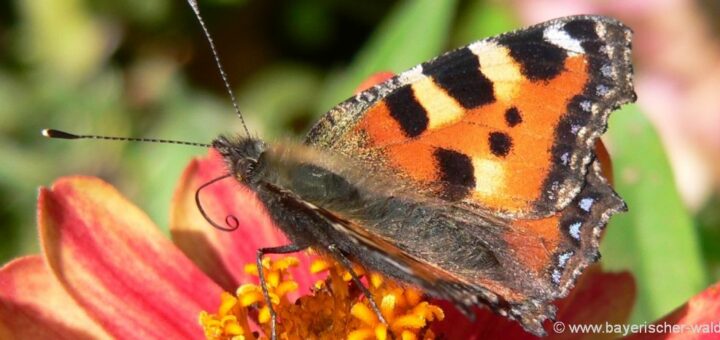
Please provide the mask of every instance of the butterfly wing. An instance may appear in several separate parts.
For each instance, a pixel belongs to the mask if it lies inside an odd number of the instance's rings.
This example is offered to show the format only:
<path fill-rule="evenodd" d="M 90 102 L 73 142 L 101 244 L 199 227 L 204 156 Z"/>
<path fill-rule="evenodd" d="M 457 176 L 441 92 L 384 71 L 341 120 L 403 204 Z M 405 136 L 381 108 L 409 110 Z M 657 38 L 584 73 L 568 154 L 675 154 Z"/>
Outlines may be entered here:
<path fill-rule="evenodd" d="M 513 218 L 547 217 L 564 208 L 582 188 L 595 141 L 606 129 L 609 113 L 621 105 L 635 100 L 631 81 L 632 69 L 630 62 L 630 29 L 613 19 L 593 16 L 579 16 L 558 19 L 468 45 L 421 64 L 340 104 L 325 115 L 310 131 L 305 143 L 342 154 L 362 162 L 370 169 L 392 176 L 428 195 Z"/>
<path fill-rule="evenodd" d="M 609 113 L 624 103 L 634 101 L 630 55 L 631 30 L 615 20 L 596 16 L 577 16 L 558 19 L 468 45 L 433 59 L 363 92 L 333 108 L 313 127 L 306 139 L 307 144 L 357 161 L 365 171 L 396 179 L 401 186 L 459 209 L 458 220 L 465 213 L 478 216 L 501 228 L 492 231 L 482 230 L 488 223 L 473 226 L 489 246 L 477 252 L 489 252 L 497 261 L 490 269 L 459 261 L 450 267 L 428 259 L 427 249 L 414 249 L 401 240 L 381 237 L 383 230 L 370 230 L 371 226 L 349 222 L 336 224 L 348 235 L 368 248 L 368 256 L 409 275 L 399 278 L 421 286 L 432 295 L 452 300 L 465 311 L 480 300 L 501 314 L 517 320 L 528 330 L 543 335 L 542 322 L 553 316 L 554 308 L 548 303 L 566 295 L 583 269 L 597 260 L 599 236 L 610 216 L 626 206 L 600 175 L 599 166 L 593 163 L 595 140 L 606 130 Z"/>
<path fill-rule="evenodd" d="M 404 282 L 416 285 L 434 297 L 453 301 L 466 315 L 473 316 L 472 307 L 481 303 L 501 314 L 517 321 L 527 330 L 537 335 L 545 334 L 542 324 L 546 320 L 555 316 L 555 308 L 551 302 L 568 294 L 579 274 L 599 257 L 598 249 L 601 232 L 611 214 L 625 209 L 624 202 L 617 196 L 600 175 L 599 163 L 595 162 L 588 173 L 587 182 L 579 194 L 561 211 L 550 217 L 532 220 L 513 220 L 507 225 L 498 226 L 479 223 L 484 228 L 474 240 L 467 238 L 467 231 L 457 230 L 451 234 L 438 235 L 443 227 L 429 225 L 408 235 L 404 228 L 389 227 L 396 222 L 390 219 L 375 220 L 374 216 L 357 213 L 363 209 L 356 207 L 347 210 L 342 203 L 331 204 L 329 208 L 308 202 L 297 196 L 292 202 L 301 202 L 335 231 L 344 234 L 337 240 L 350 240 L 339 248 L 353 249 L 347 254 L 361 264 Z M 449 219 L 454 226 L 467 226 L 475 217 L 468 212 L 456 211 Z M 332 201 L 343 200 L 339 196 Z"/>

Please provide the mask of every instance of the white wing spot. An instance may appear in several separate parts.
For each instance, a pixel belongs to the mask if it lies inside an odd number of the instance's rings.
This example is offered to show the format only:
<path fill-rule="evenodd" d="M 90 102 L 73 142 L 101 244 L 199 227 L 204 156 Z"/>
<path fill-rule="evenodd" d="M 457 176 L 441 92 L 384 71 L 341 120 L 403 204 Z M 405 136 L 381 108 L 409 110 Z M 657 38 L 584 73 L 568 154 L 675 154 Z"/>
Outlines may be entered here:
<path fill-rule="evenodd" d="M 603 85 L 598 85 L 596 88 L 596 92 L 598 96 L 605 96 L 609 92 L 609 88 L 607 86 Z"/>
<path fill-rule="evenodd" d="M 591 101 L 587 100 L 583 100 L 585 101 L 580 102 L 580 106 L 582 110 L 587 112 L 591 111 L 592 105 Z"/>
<path fill-rule="evenodd" d="M 608 64 L 606 64 L 601 67 L 601 74 L 605 77 L 610 78 L 612 75 L 612 66 Z"/>
<path fill-rule="evenodd" d="M 556 269 L 554 269 L 552 275 L 552 281 L 557 284 L 559 283 L 561 277 L 561 273 L 560 270 Z"/>
<path fill-rule="evenodd" d="M 572 223 L 569 227 L 569 232 L 572 237 L 577 240 L 581 239 L 580 238 L 580 230 L 582 223 L 580 222 L 574 222 L 576 223 Z"/>
<path fill-rule="evenodd" d="M 581 44 L 581 41 L 571 37 L 561 26 L 557 25 L 551 25 L 544 29 L 543 35 L 545 40 L 551 43 L 568 51 L 572 52 L 576 54 L 581 54 L 585 53 L 585 51 Z"/>
<path fill-rule="evenodd" d="M 578 204 L 581 209 L 587 212 L 589 212 L 595 200 L 592 198 L 584 198 L 580 200 L 579 204 Z"/>
<path fill-rule="evenodd" d="M 567 263 L 567 262 L 573 254 L 572 250 L 567 252 L 563 253 L 558 256 L 558 265 L 560 268 L 564 268 Z"/>
<path fill-rule="evenodd" d="M 566 152 L 562 154 L 560 158 L 563 165 L 567 165 L 569 161 L 569 153 Z"/>
<path fill-rule="evenodd" d="M 570 258 L 573 254 L 573 252 L 572 251 L 568 251 L 558 256 L 558 267 L 554 269 L 551 276 L 554 283 L 557 284 L 559 283 L 562 276 L 562 271 Z"/>

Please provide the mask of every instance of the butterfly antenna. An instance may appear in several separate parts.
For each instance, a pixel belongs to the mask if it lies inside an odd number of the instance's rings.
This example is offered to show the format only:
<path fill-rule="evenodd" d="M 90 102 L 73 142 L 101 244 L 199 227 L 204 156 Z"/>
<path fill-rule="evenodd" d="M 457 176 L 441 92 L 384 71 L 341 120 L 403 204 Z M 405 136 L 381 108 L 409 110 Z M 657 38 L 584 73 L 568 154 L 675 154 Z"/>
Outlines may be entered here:
<path fill-rule="evenodd" d="M 230 232 L 238 229 L 239 225 L 239 220 L 235 216 L 231 215 L 227 215 L 225 221 L 228 226 L 223 226 L 213 221 L 207 213 L 202 206 L 200 199 L 200 192 L 205 188 L 221 180 L 228 178 L 232 176 L 232 174 L 226 174 L 219 177 L 213 179 L 205 183 L 198 188 L 195 193 L 195 199 L 196 205 L 201 214 L 205 220 L 209 223 L 215 228 L 222 231 Z"/>
<path fill-rule="evenodd" d="M 226 90 L 229 95 L 236 114 L 239 118 L 245 131 L 247 137 L 251 137 L 249 131 L 239 107 L 237 100 L 231 88 L 229 79 L 223 67 L 218 53 L 212 37 L 201 15 L 197 1 L 193 0 L 187 0 L 193 11 L 205 35 L 210 47 L 213 56 L 217 66 Z"/>
<path fill-rule="evenodd" d="M 174 140 L 147 138 L 120 137 L 112 136 L 90 135 L 82 135 L 74 134 L 63 131 L 52 129 L 42 129 L 41 134 L 47 138 L 64 139 L 90 139 L 101 140 L 124 141 L 139 142 L 156 143 L 173 144 L 193 146 L 208 148 L 212 147 L 212 145 L 204 143 L 191 142 Z"/>

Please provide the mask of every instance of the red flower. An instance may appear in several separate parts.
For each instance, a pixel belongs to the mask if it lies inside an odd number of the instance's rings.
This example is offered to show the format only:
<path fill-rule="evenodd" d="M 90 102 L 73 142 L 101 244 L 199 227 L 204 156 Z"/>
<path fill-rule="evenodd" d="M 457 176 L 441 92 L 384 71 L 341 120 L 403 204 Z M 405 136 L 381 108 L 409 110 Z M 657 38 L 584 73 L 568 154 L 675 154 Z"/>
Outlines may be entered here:
<path fill-rule="evenodd" d="M 228 301 L 241 299 L 253 317 L 233 323 L 222 322 L 228 332 L 219 335 L 237 334 L 239 326 L 248 338 L 253 338 L 249 331 L 258 329 L 255 319 L 266 325 L 267 317 L 255 314 L 254 306 L 262 303 L 258 290 L 242 283 L 257 282 L 252 266 L 257 248 L 286 244 L 287 240 L 275 227 L 253 194 L 232 180 L 222 181 L 202 192 L 201 201 L 210 215 L 221 220 L 230 212 L 241 222 L 238 231 L 227 233 L 211 228 L 199 212 L 194 201 L 196 187 L 225 172 L 223 163 L 215 151 L 209 157 L 193 161 L 186 170 L 175 194 L 170 228 L 175 244 L 166 238 L 141 210 L 128 201 L 110 185 L 96 178 L 84 177 L 61 178 L 49 189 L 40 189 L 38 209 L 42 254 L 15 259 L 0 269 L 0 338 L 156 338 L 189 339 L 212 335 L 211 313 L 203 312 L 217 310 L 227 316 L 233 307 Z M 358 294 L 351 291 L 340 271 L 325 261 L 314 261 L 313 271 L 328 271 L 337 277 L 335 284 L 344 284 L 345 296 L 338 295 L 341 286 L 334 287 L 331 302 L 311 299 L 328 291 L 315 284 L 315 293 L 298 305 L 310 308 L 323 304 L 343 302 L 347 312 L 328 309 L 329 315 L 345 324 L 352 321 L 355 326 L 340 329 L 344 335 L 356 331 L 356 340 L 369 331 L 383 328 L 368 309 L 355 303 Z M 293 289 L 305 296 L 318 278 L 309 274 L 310 258 L 300 253 L 299 265 L 305 272 L 297 272 L 293 281 L 287 274 L 286 267 L 296 262 L 287 258 L 267 263 L 269 271 L 267 278 L 272 287 L 284 286 L 278 297 L 285 302 L 275 308 L 287 321 L 307 320 L 305 326 L 313 326 L 320 314 L 295 309 Z M 421 301 L 421 294 L 375 277 L 371 280 L 373 292 L 383 299 L 392 289 L 393 299 L 386 301 L 382 309 L 396 312 L 395 324 L 402 329 L 425 326 L 425 321 L 441 316 L 442 312 Z M 402 318 L 410 308 L 414 308 L 412 317 Z M 224 292 L 238 289 L 237 297 Z M 198 324 L 199 316 L 205 328 Z"/>
<path fill-rule="evenodd" d="M 203 336 L 203 330 L 198 324 L 198 315 L 203 311 L 217 311 L 222 290 L 233 291 L 242 283 L 256 282 L 256 278 L 243 270 L 245 264 L 254 262 L 255 250 L 260 247 L 285 244 L 286 240 L 274 227 L 253 195 L 231 180 L 221 181 L 201 193 L 203 205 L 211 215 L 220 218 L 231 212 L 240 220 L 240 229 L 231 233 L 221 232 L 209 227 L 194 205 L 194 189 L 197 185 L 223 173 L 222 162 L 213 151 L 210 157 L 192 162 L 184 174 L 174 200 L 171 228 L 176 245 L 165 238 L 143 212 L 120 195 L 114 188 L 98 179 L 83 177 L 61 178 L 49 189 L 41 189 L 38 206 L 42 255 L 19 258 L 5 265 L 0 272 L 0 338 L 197 338 Z M 577 337 L 570 330 L 570 325 L 591 324 L 622 324 L 627 321 L 634 297 L 634 280 L 627 274 L 607 274 L 596 268 L 583 275 L 572 295 L 559 303 L 558 318 L 566 327 L 564 332 L 550 337 Z M 516 323 L 481 309 L 475 322 L 468 321 L 447 304 L 443 304 L 446 319 L 432 328 L 437 333 L 443 333 L 448 339 L 467 339 L 497 337 L 530 338 Z M 714 287 L 694 298 L 685 306 L 661 321 L 671 324 L 704 324 L 718 320 L 720 313 L 720 287 Z M 372 324 L 372 314 L 356 306 L 352 313 L 364 335 L 378 324 Z M 294 274 L 300 293 L 308 292 L 314 279 L 310 274 Z M 309 269 L 309 259 L 305 258 L 299 268 Z"/>

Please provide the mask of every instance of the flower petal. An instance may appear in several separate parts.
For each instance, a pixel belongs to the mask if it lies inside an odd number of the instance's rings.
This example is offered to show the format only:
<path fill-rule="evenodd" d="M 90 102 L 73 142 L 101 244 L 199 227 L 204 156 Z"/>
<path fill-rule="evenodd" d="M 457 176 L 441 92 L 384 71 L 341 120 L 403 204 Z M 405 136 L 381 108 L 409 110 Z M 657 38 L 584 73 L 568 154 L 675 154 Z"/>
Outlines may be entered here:
<path fill-rule="evenodd" d="M 599 265 L 595 265 L 588 268 L 578 281 L 576 288 L 571 292 L 569 296 L 558 303 L 558 312 L 557 319 L 568 324 L 599 324 L 607 322 L 614 324 L 624 324 L 630 316 L 635 299 L 635 281 L 629 272 L 614 273 L 602 272 Z"/>
<path fill-rule="evenodd" d="M 391 72 L 377 72 L 367 78 L 357 87 L 355 92 L 358 93 L 366 90 L 373 86 L 374 86 L 388 80 L 396 75 Z"/>
<path fill-rule="evenodd" d="M 557 319 L 567 326 L 571 325 L 606 324 L 621 325 L 627 323 L 634 304 L 636 292 L 635 280 L 629 272 L 611 273 L 603 272 L 598 264 L 586 269 L 585 273 L 581 276 L 575 288 L 568 297 L 559 302 Z M 566 330 L 563 334 L 553 334 L 552 339 L 571 338 L 576 338 L 578 334 L 572 334 Z M 618 335 L 610 334 L 592 334 L 596 338 L 603 338 L 614 339 Z"/>
<path fill-rule="evenodd" d="M 72 297 L 113 336 L 129 338 L 198 338 L 204 335 L 196 321 L 200 311 L 214 309 L 217 305 L 221 290 L 169 241 L 164 237 L 147 216 L 108 184 L 96 178 L 82 177 L 69 177 L 58 180 L 51 189 L 41 188 L 38 206 L 41 241 L 47 263 L 54 274 Z"/>
<path fill-rule="evenodd" d="M 717 283 L 690 299 L 687 303 L 663 318 L 653 323 L 663 332 L 656 332 L 652 334 L 648 332 L 635 334 L 628 339 L 699 339 L 703 338 L 710 339 L 716 339 L 720 331 L 720 283 Z"/>
<path fill-rule="evenodd" d="M 184 172 L 174 196 L 171 212 L 170 227 L 174 242 L 208 275 L 227 291 L 233 291 L 243 283 L 257 282 L 257 278 L 244 272 L 244 264 L 255 262 L 256 254 L 259 248 L 285 245 L 291 243 L 273 223 L 264 206 L 249 189 L 241 185 L 233 178 L 222 180 L 207 187 L 200 192 L 200 201 L 203 209 L 216 223 L 224 225 L 226 216 L 235 216 L 239 223 L 238 229 L 231 232 L 226 232 L 215 229 L 201 215 L 195 201 L 195 194 L 200 186 L 228 172 L 220 156 L 215 150 L 211 150 L 208 157 L 193 160 Z M 306 293 L 317 279 L 300 271 L 291 270 L 295 280 L 299 285 L 299 293 Z M 306 255 L 300 253 L 296 255 L 301 261 L 299 268 L 309 268 L 310 262 Z M 296 293 L 292 293 L 291 298 L 297 297 Z"/>
<path fill-rule="evenodd" d="M 29 256 L 13 260 L 0 269 L 0 339 L 109 339 L 110 337 L 101 326 L 88 316 L 85 312 L 65 291 L 45 266 L 40 256 Z"/>
<path fill-rule="evenodd" d="M 558 302 L 559 311 L 556 319 L 565 325 L 586 324 L 603 324 L 607 322 L 615 324 L 624 324 L 627 320 L 631 311 L 635 296 L 635 285 L 632 276 L 628 273 L 603 273 L 597 265 L 589 268 L 581 277 L 571 295 Z M 449 303 L 443 301 L 442 303 L 432 302 L 441 306 L 446 315 L 445 320 L 434 324 L 433 330 L 436 334 L 444 336 L 449 339 L 474 339 L 497 338 L 522 339 L 538 339 L 521 328 L 518 323 L 496 314 L 486 309 L 476 310 L 476 322 L 469 321 Z M 549 326 L 545 328 L 549 330 L 549 336 L 543 339 L 570 339 L 579 336 L 568 332 L 554 334 Z M 614 334 L 592 334 L 598 338 L 615 338 Z"/>

